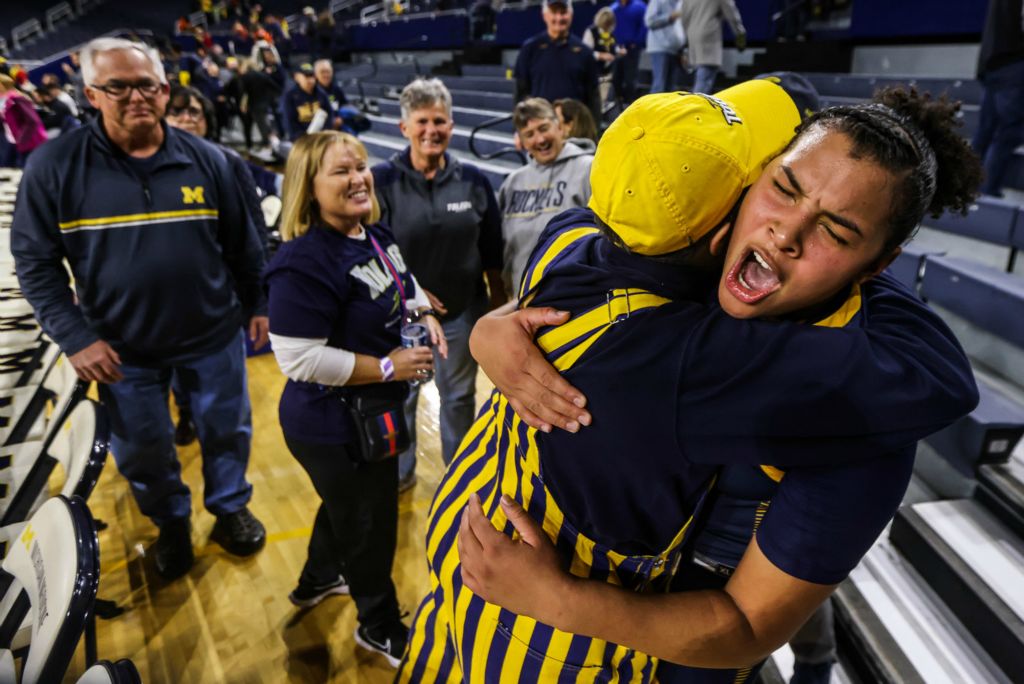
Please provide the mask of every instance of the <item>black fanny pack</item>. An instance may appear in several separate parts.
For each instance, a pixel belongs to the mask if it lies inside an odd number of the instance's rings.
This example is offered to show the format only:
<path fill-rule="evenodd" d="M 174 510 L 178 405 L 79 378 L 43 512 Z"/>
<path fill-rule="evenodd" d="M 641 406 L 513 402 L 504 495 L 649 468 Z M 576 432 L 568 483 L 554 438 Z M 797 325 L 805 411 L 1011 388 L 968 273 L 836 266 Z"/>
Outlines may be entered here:
<path fill-rule="evenodd" d="M 405 382 L 385 382 L 353 387 L 338 388 L 334 391 L 351 417 L 355 431 L 354 440 L 358 449 L 358 457 L 361 462 L 376 462 L 394 457 L 407 449 L 411 443 L 409 430 L 405 419 L 404 404 L 409 394 L 409 385 Z"/>

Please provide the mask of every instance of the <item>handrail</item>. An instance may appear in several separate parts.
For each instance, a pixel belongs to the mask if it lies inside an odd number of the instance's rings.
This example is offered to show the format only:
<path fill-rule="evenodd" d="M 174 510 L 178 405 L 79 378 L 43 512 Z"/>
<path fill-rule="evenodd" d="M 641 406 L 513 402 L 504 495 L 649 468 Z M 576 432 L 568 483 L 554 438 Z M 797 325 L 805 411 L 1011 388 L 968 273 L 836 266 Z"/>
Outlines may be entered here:
<path fill-rule="evenodd" d="M 332 16 L 332 17 L 340 12 L 360 4 L 361 0 L 331 0 L 328 9 Z"/>
<path fill-rule="evenodd" d="M 93 38 L 88 41 L 63 49 L 39 60 L 39 64 L 46 64 L 65 56 L 73 52 L 79 52 L 90 42 L 96 38 Z M 146 36 L 153 37 L 153 31 L 146 29 L 118 28 L 96 37 L 116 37 L 122 34 L 134 34 L 140 36 Z M 18 62 L 24 65 L 24 62 Z"/>
<path fill-rule="evenodd" d="M 12 42 L 15 50 L 20 49 L 22 40 L 34 34 L 43 36 L 44 32 L 42 24 L 38 19 L 30 19 L 20 24 L 12 29 L 11 34 Z"/>
<path fill-rule="evenodd" d="M 370 16 L 378 13 L 386 16 L 387 12 L 387 1 L 377 3 L 368 5 L 360 11 L 360 22 L 366 22 Z"/>
<path fill-rule="evenodd" d="M 511 155 L 516 156 L 524 166 L 527 162 L 526 157 L 523 152 L 512 147 L 503 148 L 494 152 L 485 154 L 479 152 L 476 148 L 476 133 L 484 129 L 512 120 L 512 114 L 508 114 L 486 120 L 473 128 L 471 132 L 468 145 L 471 153 L 481 160 L 490 160 L 503 156 L 507 156 Z"/>
<path fill-rule="evenodd" d="M 70 4 L 67 2 L 62 2 L 46 10 L 45 14 L 47 27 L 48 31 L 54 31 L 55 23 L 61 19 L 73 19 L 75 16 Z"/>

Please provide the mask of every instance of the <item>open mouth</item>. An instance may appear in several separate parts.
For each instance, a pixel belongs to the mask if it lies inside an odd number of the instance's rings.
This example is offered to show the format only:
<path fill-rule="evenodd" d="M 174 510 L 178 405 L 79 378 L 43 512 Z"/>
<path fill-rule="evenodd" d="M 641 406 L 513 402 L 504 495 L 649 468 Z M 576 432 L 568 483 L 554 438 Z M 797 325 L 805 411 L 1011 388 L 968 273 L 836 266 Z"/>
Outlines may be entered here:
<path fill-rule="evenodd" d="M 742 302 L 749 304 L 757 303 L 781 288 L 781 282 L 775 270 L 765 257 L 753 249 L 749 249 L 744 256 L 735 263 L 729 271 L 726 278 L 727 288 L 731 294 Z"/>
<path fill-rule="evenodd" d="M 364 189 L 352 192 L 348 194 L 348 198 L 355 201 L 364 201 L 368 199 L 370 194 Z"/>

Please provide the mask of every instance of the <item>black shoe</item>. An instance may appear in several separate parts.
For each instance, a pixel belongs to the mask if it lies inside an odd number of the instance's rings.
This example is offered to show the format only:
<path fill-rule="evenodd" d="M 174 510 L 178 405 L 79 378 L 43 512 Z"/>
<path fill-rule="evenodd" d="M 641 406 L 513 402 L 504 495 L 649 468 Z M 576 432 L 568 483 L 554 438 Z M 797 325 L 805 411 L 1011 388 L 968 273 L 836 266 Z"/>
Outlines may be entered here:
<path fill-rule="evenodd" d="M 209 539 L 217 543 L 230 553 L 240 556 L 247 556 L 257 552 L 264 546 L 266 539 L 265 527 L 252 514 L 246 507 L 236 512 L 218 516 Z"/>
<path fill-rule="evenodd" d="M 181 414 L 177 425 L 175 429 L 174 440 L 176 445 L 183 446 L 190 444 L 195 441 L 197 435 L 190 414 Z"/>
<path fill-rule="evenodd" d="M 326 584 L 316 585 L 308 584 L 300 580 L 297 587 L 289 594 L 289 600 L 298 607 L 313 607 L 330 595 L 348 595 L 350 591 L 347 582 L 343 576 L 339 575 L 335 581 Z"/>
<path fill-rule="evenodd" d="M 397 668 L 400 663 L 407 644 L 409 627 L 400 622 L 396 622 L 392 625 L 369 629 L 361 625 L 357 627 L 354 635 L 356 643 L 364 649 L 381 653 L 392 667 Z"/>
<path fill-rule="evenodd" d="M 164 524 L 160 529 L 160 534 L 153 547 L 155 567 L 158 573 L 167 580 L 176 579 L 186 574 L 193 565 L 194 557 L 191 539 L 191 527 L 189 518 L 181 518 Z"/>

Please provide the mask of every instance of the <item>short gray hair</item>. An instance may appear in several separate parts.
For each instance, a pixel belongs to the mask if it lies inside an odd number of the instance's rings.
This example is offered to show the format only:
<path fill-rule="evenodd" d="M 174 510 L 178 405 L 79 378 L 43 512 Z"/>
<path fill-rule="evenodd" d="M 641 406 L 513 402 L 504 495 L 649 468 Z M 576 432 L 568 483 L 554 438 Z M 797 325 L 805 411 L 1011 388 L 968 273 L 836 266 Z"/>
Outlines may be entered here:
<path fill-rule="evenodd" d="M 158 51 L 143 43 L 120 38 L 98 38 L 89 42 L 80 52 L 80 62 L 83 80 L 84 84 L 88 86 L 94 84 L 95 74 L 95 60 L 97 55 L 108 52 L 117 51 L 137 50 L 149 60 L 158 79 L 161 84 L 167 83 L 164 67 Z"/>
<path fill-rule="evenodd" d="M 318 59 L 313 64 L 314 69 L 319 67 L 325 65 L 331 68 L 333 73 L 333 65 L 330 59 Z"/>
<path fill-rule="evenodd" d="M 413 111 L 439 104 L 443 105 L 450 118 L 452 113 L 452 98 L 450 92 L 441 80 L 436 78 L 427 79 L 417 78 L 404 87 L 400 96 L 400 107 L 402 120 L 408 120 Z"/>

